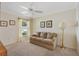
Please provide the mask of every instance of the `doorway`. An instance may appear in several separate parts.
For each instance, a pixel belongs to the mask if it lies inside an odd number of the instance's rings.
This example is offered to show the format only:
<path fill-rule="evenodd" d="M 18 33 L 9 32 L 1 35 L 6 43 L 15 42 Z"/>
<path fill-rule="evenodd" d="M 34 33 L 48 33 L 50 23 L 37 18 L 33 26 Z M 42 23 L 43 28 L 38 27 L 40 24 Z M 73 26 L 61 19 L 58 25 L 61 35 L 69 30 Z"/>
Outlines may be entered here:
<path fill-rule="evenodd" d="M 18 21 L 19 19 L 19 41 L 28 40 L 28 38 L 30 35 L 30 21 L 19 18 Z"/>

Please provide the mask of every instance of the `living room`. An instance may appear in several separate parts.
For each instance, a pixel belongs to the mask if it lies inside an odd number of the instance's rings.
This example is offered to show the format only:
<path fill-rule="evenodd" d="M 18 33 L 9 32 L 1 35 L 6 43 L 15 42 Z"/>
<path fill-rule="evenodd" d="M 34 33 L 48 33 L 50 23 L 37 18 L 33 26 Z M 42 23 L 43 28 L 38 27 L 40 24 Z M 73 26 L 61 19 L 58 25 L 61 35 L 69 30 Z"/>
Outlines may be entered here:
<path fill-rule="evenodd" d="M 64 55 L 70 56 L 68 55 L 73 56 L 78 56 L 79 50 L 79 39 L 78 34 L 79 36 L 78 32 L 79 32 L 78 30 L 79 24 L 78 25 L 79 20 L 77 19 L 79 19 L 78 15 L 79 11 L 78 6 L 79 8 L 79 3 L 75 2 L 1 2 L 0 5 L 1 5 L 0 8 L 0 40 L 5 47 L 7 51 L 7 54 L 5 55 L 11 56 L 9 55 L 16 56 L 25 56 L 23 55 L 28 56 L 34 55 L 37 56 L 35 55 L 41 56 L 39 55 L 43 56 L 47 55 L 51 56 L 52 54 L 52 56 L 56 55 L 57 57 L 57 55 L 64 56 L 62 55 L 66 56 Z M 48 33 L 55 33 L 56 35 L 55 37 L 53 34 L 53 38 L 54 37 L 56 41 L 53 45 L 54 45 L 54 47 L 50 45 L 53 43 L 51 40 L 51 42 L 47 42 L 47 44 L 50 44 L 46 46 L 46 45 L 41 43 L 41 41 L 37 43 L 38 42 L 33 40 L 36 40 L 37 36 L 38 31 L 39 32 Z M 27 37 L 26 35 L 24 41 L 22 36 L 22 38 L 20 38 L 20 33 L 19 28 L 20 30 L 19 24 L 19 20 L 26 20 L 26 22 L 29 21 L 29 25 L 30 27 L 26 30 L 29 30 L 28 35 Z M 35 49 L 38 49 L 38 51 L 35 51 Z M 46 37 L 45 39 L 50 39 Z M 50 49 L 52 48 L 52 53 Z M 32 40 L 30 43 L 31 38 Z M 30 37 L 34 36 L 33 37 L 33 38 Z M 41 35 L 40 37 L 42 38 Z M 35 44 L 37 45 L 34 45 Z M 21 48 L 23 49 L 20 49 Z"/>

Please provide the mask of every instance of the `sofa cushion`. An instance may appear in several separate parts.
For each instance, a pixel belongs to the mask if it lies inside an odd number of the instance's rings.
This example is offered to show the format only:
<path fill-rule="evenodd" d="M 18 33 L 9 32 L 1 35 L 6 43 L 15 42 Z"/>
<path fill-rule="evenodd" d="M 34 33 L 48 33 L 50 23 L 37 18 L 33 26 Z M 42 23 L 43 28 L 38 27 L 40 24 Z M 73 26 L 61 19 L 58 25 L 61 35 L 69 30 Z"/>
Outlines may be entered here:
<path fill-rule="evenodd" d="M 49 39 L 53 39 L 53 37 L 57 37 L 57 34 L 55 33 L 48 33 L 47 38 Z"/>
<path fill-rule="evenodd" d="M 40 37 L 43 38 L 43 32 L 41 32 Z"/>
<path fill-rule="evenodd" d="M 47 35 L 47 39 L 52 39 L 53 37 L 52 33 L 48 33 Z"/>
<path fill-rule="evenodd" d="M 37 32 L 37 36 L 40 37 L 41 33 L 42 32 Z"/>
<path fill-rule="evenodd" d="M 32 36 L 38 37 L 38 35 L 34 34 Z"/>
<path fill-rule="evenodd" d="M 43 38 L 46 39 L 47 37 L 47 32 L 44 32 L 43 34 Z"/>
<path fill-rule="evenodd" d="M 57 34 L 56 33 L 52 33 L 53 37 L 57 37 Z"/>
<path fill-rule="evenodd" d="M 40 37 L 36 37 L 37 40 L 42 40 L 44 39 Z"/>
<path fill-rule="evenodd" d="M 53 43 L 54 42 L 50 39 L 46 39 L 42 40 L 43 43 L 50 44 L 52 45 Z"/>
<path fill-rule="evenodd" d="M 53 41 L 50 39 L 44 39 L 44 41 Z"/>
<path fill-rule="evenodd" d="M 47 37 L 47 32 L 41 32 L 41 33 L 40 37 L 46 39 Z"/>

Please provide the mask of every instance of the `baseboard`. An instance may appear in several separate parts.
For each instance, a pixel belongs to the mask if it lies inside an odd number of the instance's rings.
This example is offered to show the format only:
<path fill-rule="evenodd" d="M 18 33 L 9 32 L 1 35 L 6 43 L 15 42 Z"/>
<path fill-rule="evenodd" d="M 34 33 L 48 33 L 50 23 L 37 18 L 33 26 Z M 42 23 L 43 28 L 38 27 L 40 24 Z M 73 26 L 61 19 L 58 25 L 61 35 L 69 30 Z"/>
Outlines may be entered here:
<path fill-rule="evenodd" d="M 18 41 L 16 40 L 14 41 L 9 43 L 4 46 L 7 47 L 11 45 L 16 43 Z"/>
<path fill-rule="evenodd" d="M 75 48 L 68 47 L 64 46 L 64 48 L 67 48 L 72 49 L 77 51 L 77 49 Z M 57 45 L 57 47 L 62 47 L 59 45 Z"/>

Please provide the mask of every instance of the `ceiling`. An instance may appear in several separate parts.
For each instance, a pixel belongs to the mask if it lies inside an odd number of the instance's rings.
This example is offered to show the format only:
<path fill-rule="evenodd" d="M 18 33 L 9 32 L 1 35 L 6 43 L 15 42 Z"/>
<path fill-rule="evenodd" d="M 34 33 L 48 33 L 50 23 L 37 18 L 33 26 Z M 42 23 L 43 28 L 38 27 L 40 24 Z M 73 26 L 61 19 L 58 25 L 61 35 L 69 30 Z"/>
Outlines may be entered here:
<path fill-rule="evenodd" d="M 51 14 L 51 13 L 57 13 L 57 12 L 65 11 L 70 9 L 73 9 L 76 8 L 76 3 L 75 2 L 1 2 L 1 10 L 7 11 L 6 12 L 10 12 L 19 16 L 21 16 L 21 17 L 26 18 L 32 16 L 32 14 L 31 14 L 32 13 L 23 8 L 21 8 L 22 5 L 23 7 L 29 8 L 31 4 L 34 4 L 32 6 L 33 9 L 40 10 L 43 11 L 43 13 L 33 13 L 33 17 L 39 17 L 39 16 L 47 15 L 47 14 Z M 25 12 L 25 13 L 24 12 Z M 23 14 L 24 13 L 24 14 Z"/>

